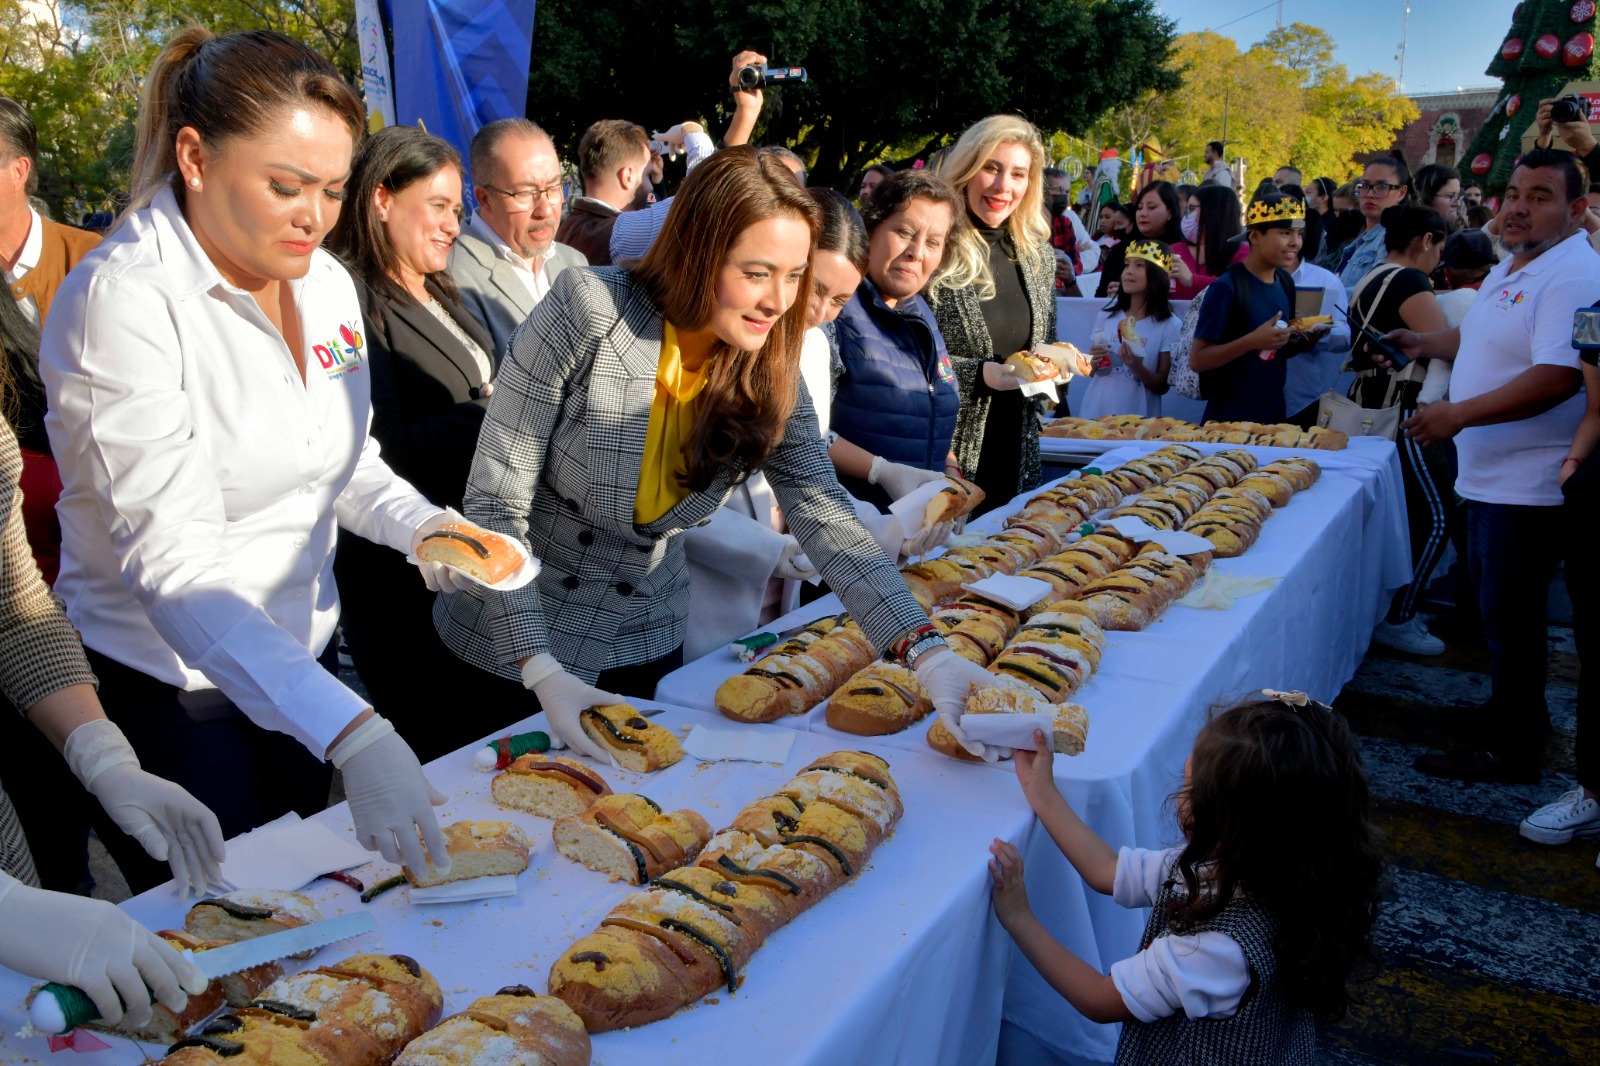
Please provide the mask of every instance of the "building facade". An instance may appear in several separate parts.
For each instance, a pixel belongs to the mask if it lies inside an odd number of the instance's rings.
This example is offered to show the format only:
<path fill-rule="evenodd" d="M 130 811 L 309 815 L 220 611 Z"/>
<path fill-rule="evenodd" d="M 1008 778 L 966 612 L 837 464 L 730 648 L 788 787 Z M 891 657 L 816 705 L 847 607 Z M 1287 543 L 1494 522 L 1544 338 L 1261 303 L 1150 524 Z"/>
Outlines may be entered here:
<path fill-rule="evenodd" d="M 1419 117 L 1401 130 L 1396 141 L 1411 169 L 1436 163 L 1460 168 L 1468 146 L 1481 128 L 1498 99 L 1500 87 L 1490 86 L 1442 93 L 1413 94 L 1409 98 L 1419 109 Z"/>

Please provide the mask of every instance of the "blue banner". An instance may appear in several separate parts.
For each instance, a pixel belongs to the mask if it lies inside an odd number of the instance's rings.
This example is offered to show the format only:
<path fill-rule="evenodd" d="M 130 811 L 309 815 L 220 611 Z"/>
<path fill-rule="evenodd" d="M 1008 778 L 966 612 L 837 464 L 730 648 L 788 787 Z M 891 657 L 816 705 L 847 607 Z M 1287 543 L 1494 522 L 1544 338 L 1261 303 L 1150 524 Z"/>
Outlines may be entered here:
<path fill-rule="evenodd" d="M 427 130 L 456 146 L 466 163 L 469 143 L 479 128 L 496 119 L 525 116 L 536 0 L 385 0 L 393 38 L 396 124 L 414 125 L 420 120 Z"/>

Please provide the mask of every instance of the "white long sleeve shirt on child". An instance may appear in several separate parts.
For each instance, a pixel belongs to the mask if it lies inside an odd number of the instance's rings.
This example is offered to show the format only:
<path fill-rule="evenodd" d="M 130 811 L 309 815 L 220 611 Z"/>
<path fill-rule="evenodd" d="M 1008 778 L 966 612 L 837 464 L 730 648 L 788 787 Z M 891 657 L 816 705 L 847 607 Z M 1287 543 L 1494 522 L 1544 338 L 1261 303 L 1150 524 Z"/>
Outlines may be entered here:
<path fill-rule="evenodd" d="M 1237 942 L 1221 932 L 1203 931 L 1190 935 L 1167 934 L 1158 937 L 1144 950 L 1111 966 L 1110 975 L 1128 1010 L 1140 1021 L 1150 1023 L 1183 1011 L 1189 1018 L 1227 1019 L 1235 1014 L 1251 980 L 1243 950 Z M 1119 851 L 1111 898 L 1126 908 L 1151 907 L 1165 882 L 1171 876 L 1180 848 L 1157 851 L 1124 847 Z"/>
<path fill-rule="evenodd" d="M 1127 316 L 1121 311 L 1100 311 L 1093 328 L 1104 333 L 1112 352 L 1111 373 L 1092 376 L 1085 382 L 1082 396 L 1073 395 L 1072 414 L 1084 418 L 1096 418 L 1108 415 L 1137 415 L 1145 417 L 1161 417 L 1161 396 L 1146 387 L 1120 357 L 1121 338 L 1118 332 L 1121 323 Z M 1146 351 L 1142 363 L 1148 372 L 1158 373 L 1161 351 L 1171 352 L 1181 335 L 1182 319 L 1173 314 L 1163 321 L 1147 318 L 1135 320 L 1135 330 Z"/>

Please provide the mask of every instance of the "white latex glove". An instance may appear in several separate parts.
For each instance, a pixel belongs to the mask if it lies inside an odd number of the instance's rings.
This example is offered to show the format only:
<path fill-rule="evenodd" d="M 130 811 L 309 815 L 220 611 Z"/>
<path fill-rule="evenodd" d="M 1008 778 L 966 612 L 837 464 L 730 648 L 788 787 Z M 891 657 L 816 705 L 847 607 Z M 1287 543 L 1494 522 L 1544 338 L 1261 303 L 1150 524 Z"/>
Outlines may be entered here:
<path fill-rule="evenodd" d="M 169 861 L 180 898 L 202 894 L 206 889 L 227 890 L 220 868 L 226 850 L 218 819 L 206 806 L 180 786 L 142 770 L 133 751 L 120 729 L 107 719 L 98 719 L 83 723 L 71 732 L 62 752 L 72 770 L 120 829 L 136 839 L 154 860 Z"/>
<path fill-rule="evenodd" d="M 967 740 L 960 727 L 960 719 L 965 710 L 972 686 L 987 687 L 998 683 L 996 676 L 974 663 L 948 650 L 933 650 L 916 659 L 914 672 L 918 680 L 928 692 L 940 721 L 961 746 L 971 754 L 991 763 L 1008 754 L 1009 749 Z"/>
<path fill-rule="evenodd" d="M 942 471 L 931 471 L 886 461 L 880 456 L 874 456 L 867 479 L 870 484 L 880 485 L 893 500 L 898 500 L 908 495 L 926 482 L 944 478 Z"/>
<path fill-rule="evenodd" d="M 872 538 L 891 560 L 897 562 L 905 553 L 906 540 L 902 524 L 898 518 L 891 514 L 862 514 L 858 509 L 858 515 L 864 527 Z"/>
<path fill-rule="evenodd" d="M 203 991 L 208 983 L 195 966 L 174 948 L 108 902 L 75 895 L 31 888 L 0 872 L 0 964 L 22 974 L 83 989 L 108 1024 L 144 1025 L 151 1017 L 150 995 L 173 1011 L 182 1011 L 189 995 Z"/>
<path fill-rule="evenodd" d="M 782 579 L 807 580 L 818 577 L 818 571 L 812 566 L 795 537 L 791 535 L 784 535 L 784 545 L 783 550 L 774 570 L 774 576 Z"/>
<path fill-rule="evenodd" d="M 427 588 L 433 592 L 455 593 L 469 589 L 475 584 L 464 575 L 439 562 L 419 561 L 417 565 Z M 448 524 L 457 523 L 473 524 L 452 508 L 440 512 L 419 525 L 413 535 L 411 553 L 413 557 L 417 557 L 417 550 L 425 537 Z"/>
<path fill-rule="evenodd" d="M 566 671 L 552 655 L 545 653 L 529 659 L 522 669 L 524 685 L 533 691 L 546 715 L 552 747 L 569 747 L 605 765 L 617 766 L 613 756 L 587 735 L 581 726 L 579 714 L 590 707 L 628 702 L 624 697 L 599 690 Z"/>
<path fill-rule="evenodd" d="M 901 551 L 908 557 L 919 556 L 945 544 L 949 539 L 955 527 L 955 520 L 938 522 L 929 527 L 916 537 L 906 540 Z"/>
<path fill-rule="evenodd" d="M 448 797 L 431 786 L 424 776 L 416 755 L 385 718 L 375 715 L 329 751 L 329 760 L 340 769 L 358 844 L 381 855 L 386 860 L 420 872 L 431 867 L 440 874 L 448 872 L 451 862 L 432 807 L 445 803 Z"/>

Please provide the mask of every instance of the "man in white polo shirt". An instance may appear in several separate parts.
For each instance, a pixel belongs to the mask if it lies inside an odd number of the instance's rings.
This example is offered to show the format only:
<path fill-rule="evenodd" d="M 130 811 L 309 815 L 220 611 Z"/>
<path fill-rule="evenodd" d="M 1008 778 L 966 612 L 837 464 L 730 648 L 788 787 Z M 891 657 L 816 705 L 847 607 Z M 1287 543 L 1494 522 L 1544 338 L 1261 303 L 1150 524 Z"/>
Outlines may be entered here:
<path fill-rule="evenodd" d="M 1565 544 L 1558 473 L 1583 409 L 1578 355 L 1570 346 L 1574 311 L 1600 300 L 1600 261 L 1582 230 L 1589 176 L 1572 154 L 1539 148 L 1527 153 L 1511 177 L 1499 215 L 1500 235 L 1511 257 L 1490 272 L 1459 328 L 1422 335 L 1404 329 L 1387 335 L 1409 356 L 1455 359 L 1448 401 L 1425 406 L 1403 427 L 1420 445 L 1455 438 L 1460 468 L 1456 489 L 1468 505 L 1468 565 L 1478 596 L 1491 656 L 1492 697 L 1480 708 L 1459 718 L 1451 750 L 1418 757 L 1418 771 L 1468 781 L 1537 782 L 1549 720 L 1545 702 L 1547 592 Z"/>

